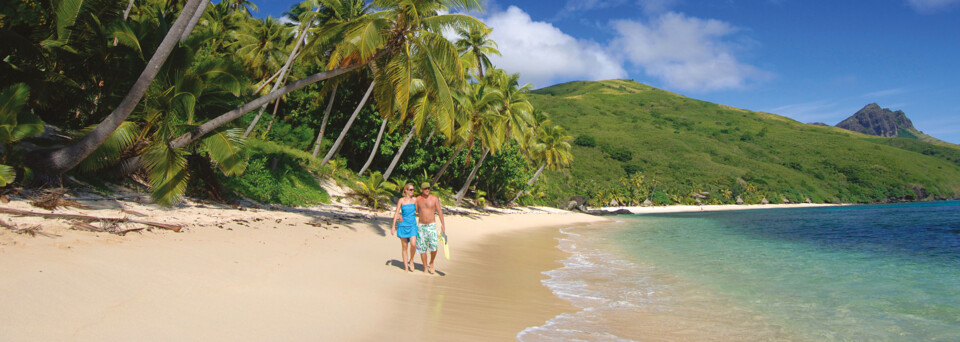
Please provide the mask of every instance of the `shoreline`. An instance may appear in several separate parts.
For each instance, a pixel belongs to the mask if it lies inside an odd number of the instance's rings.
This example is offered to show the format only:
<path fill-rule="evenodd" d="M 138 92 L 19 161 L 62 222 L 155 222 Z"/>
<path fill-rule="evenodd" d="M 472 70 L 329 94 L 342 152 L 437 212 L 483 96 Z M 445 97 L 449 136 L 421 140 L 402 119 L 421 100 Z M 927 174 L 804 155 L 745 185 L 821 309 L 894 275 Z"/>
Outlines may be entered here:
<path fill-rule="evenodd" d="M 743 204 L 695 205 L 648 206 L 646 207 L 639 206 L 627 207 L 602 207 L 595 210 L 614 212 L 620 210 L 625 210 L 629 211 L 633 214 L 652 214 L 675 213 L 701 212 L 716 211 L 734 211 L 745 210 L 768 209 L 816 208 L 819 207 L 826 207 L 847 206 L 852 204 L 831 204 L 809 203 L 800 203 L 796 204 Z"/>
<path fill-rule="evenodd" d="M 389 235 L 390 212 L 372 213 L 341 206 L 324 206 L 311 208 L 245 209 L 191 203 L 172 209 L 121 201 L 98 201 L 90 209 L 60 208 L 56 212 L 108 217 L 136 216 L 142 219 L 185 226 L 182 233 L 156 229 L 118 235 L 70 230 L 71 222 L 0 214 L 0 220 L 22 227 L 41 225 L 41 231 L 57 237 L 20 235 L 8 229 L 0 229 L 0 267 L 5 275 L 0 281 L 0 340 L 117 340 L 138 339 L 169 340 L 223 339 L 232 340 L 354 340 L 381 333 L 395 335 L 398 318 L 415 321 L 418 315 L 434 312 L 438 302 L 451 313 L 437 323 L 423 324 L 409 340 L 489 340 L 478 333 L 467 308 L 492 297 L 482 291 L 490 290 L 502 299 L 485 310 L 497 335 L 514 337 L 527 325 L 508 332 L 519 323 L 537 325 L 570 307 L 540 283 L 544 271 L 557 267 L 556 227 L 610 221 L 606 218 L 547 209 L 507 214 L 476 214 L 451 207 L 464 215 L 446 215 L 452 258 L 448 261 L 439 253 L 436 269 L 445 276 L 430 276 L 418 271 L 409 275 L 401 269 L 398 239 Z M 533 309 L 505 321 L 499 318 L 510 304 Z M 446 299 L 411 296 L 427 287 L 445 291 Z M 524 278 L 522 289 L 492 286 L 511 283 L 500 275 Z M 4 207 L 49 213 L 16 199 Z M 522 261 L 495 261 L 502 256 L 523 256 Z M 507 296 L 513 292 L 524 294 L 522 299 Z"/>

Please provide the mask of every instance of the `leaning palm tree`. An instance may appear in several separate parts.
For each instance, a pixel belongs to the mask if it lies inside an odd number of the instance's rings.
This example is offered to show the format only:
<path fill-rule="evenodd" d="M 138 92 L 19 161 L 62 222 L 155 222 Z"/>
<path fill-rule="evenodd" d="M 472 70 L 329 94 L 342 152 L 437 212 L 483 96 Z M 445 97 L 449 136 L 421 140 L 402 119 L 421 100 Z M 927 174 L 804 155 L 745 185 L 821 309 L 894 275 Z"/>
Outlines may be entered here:
<path fill-rule="evenodd" d="M 389 55 L 375 60 L 370 67 L 376 86 L 370 85 L 379 110 L 388 121 L 396 113 L 406 113 L 410 102 L 411 88 L 415 77 L 421 78 L 427 95 L 436 101 L 440 112 L 452 113 L 453 99 L 450 84 L 463 83 L 463 68 L 455 47 L 439 32 L 445 27 L 484 26 L 471 17 L 458 15 L 442 14 L 447 8 L 435 2 L 420 0 L 385 0 L 374 3 L 383 6 L 390 6 L 388 11 L 389 17 L 372 16 L 371 20 L 348 30 L 348 36 L 357 36 L 356 43 L 342 44 L 331 53 L 330 61 L 349 60 L 378 44 L 372 44 L 379 39 L 390 38 L 397 40 L 397 48 Z M 352 120 L 348 120 L 348 124 L 320 164 L 325 164 L 339 147 Z M 387 34 L 374 34 L 370 32 L 382 32 Z"/>
<path fill-rule="evenodd" d="M 169 142 L 172 148 L 181 148 L 225 124 L 232 121 L 253 109 L 307 85 L 348 73 L 376 61 L 384 67 L 384 77 L 390 78 L 396 98 L 383 90 L 377 98 L 379 107 L 392 109 L 395 99 L 398 108 L 406 107 L 410 74 L 404 66 L 409 65 L 406 51 L 425 50 L 425 64 L 429 69 L 424 71 L 434 79 L 442 79 L 446 68 L 442 65 L 455 63 L 456 53 L 439 53 L 449 49 L 435 49 L 445 45 L 452 51 L 452 44 L 440 35 L 442 29 L 471 26 L 484 26 L 476 18 L 461 14 L 440 14 L 451 9 L 480 9 L 478 0 L 378 0 L 373 3 L 384 10 L 350 22 L 321 27 L 319 31 L 325 32 L 323 36 L 316 38 L 317 42 L 339 42 L 330 54 L 327 70 L 306 77 L 225 113 L 201 125 L 194 130 Z M 444 85 L 437 87 L 437 92 L 449 95 L 449 88 Z M 452 101 L 442 100 L 444 107 L 452 107 Z M 442 84 L 437 81 L 430 84 Z"/>
<path fill-rule="evenodd" d="M 500 112 L 503 102 L 503 95 L 499 90 L 488 88 L 484 82 L 470 84 L 464 87 L 463 95 L 458 97 L 458 104 L 465 114 L 469 130 L 465 143 L 468 147 L 468 151 L 472 150 L 475 143 L 479 140 L 483 152 L 463 186 L 457 194 L 456 205 L 459 205 L 483 162 L 491 152 L 495 152 L 502 146 L 505 139 L 506 118 Z"/>
<path fill-rule="evenodd" d="M 461 142 L 446 162 L 439 170 L 432 183 L 437 183 L 452 162 L 463 150 L 472 151 L 477 137 L 485 123 L 492 121 L 491 116 L 496 116 L 503 99 L 502 92 L 486 84 L 485 80 L 478 83 L 472 83 L 465 86 L 457 93 L 456 122 L 460 125 L 455 135 L 447 135 L 449 140 L 454 140 L 458 137 L 462 137 Z"/>
<path fill-rule="evenodd" d="M 484 79 L 484 67 L 488 69 L 492 68 L 492 63 L 489 58 L 490 55 L 500 55 L 497 43 L 488 37 L 493 29 L 487 28 L 470 27 L 472 28 L 462 28 L 455 30 L 458 37 L 456 41 L 456 45 L 461 55 L 468 55 L 472 57 L 473 68 L 477 69 L 477 79 Z"/>
<path fill-rule="evenodd" d="M 549 125 L 541 128 L 536 135 L 535 140 L 528 149 L 531 160 L 539 161 L 540 165 L 536 172 L 526 184 L 527 187 L 532 186 L 547 166 L 552 170 L 569 165 L 573 158 L 570 143 L 573 139 L 571 136 L 567 135 L 559 125 Z M 510 202 L 514 202 L 525 192 L 521 189 Z"/>

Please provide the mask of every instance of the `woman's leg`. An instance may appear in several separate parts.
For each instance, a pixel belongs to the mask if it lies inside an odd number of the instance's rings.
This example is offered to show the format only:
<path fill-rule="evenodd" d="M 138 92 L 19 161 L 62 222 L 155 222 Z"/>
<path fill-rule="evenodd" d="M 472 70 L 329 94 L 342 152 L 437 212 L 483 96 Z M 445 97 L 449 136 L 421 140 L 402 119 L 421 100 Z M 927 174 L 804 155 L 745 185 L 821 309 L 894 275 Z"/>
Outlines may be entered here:
<path fill-rule="evenodd" d="M 408 271 L 412 272 L 415 268 L 414 263 L 414 257 L 416 253 L 416 241 L 414 238 L 410 238 L 409 241 L 408 245 L 409 255 L 409 266 Z"/>
<path fill-rule="evenodd" d="M 401 238 L 400 240 L 402 248 L 402 256 L 405 269 L 405 270 L 410 271 L 410 269 L 409 262 L 413 259 L 409 257 L 408 256 L 408 251 L 410 238 Z"/>

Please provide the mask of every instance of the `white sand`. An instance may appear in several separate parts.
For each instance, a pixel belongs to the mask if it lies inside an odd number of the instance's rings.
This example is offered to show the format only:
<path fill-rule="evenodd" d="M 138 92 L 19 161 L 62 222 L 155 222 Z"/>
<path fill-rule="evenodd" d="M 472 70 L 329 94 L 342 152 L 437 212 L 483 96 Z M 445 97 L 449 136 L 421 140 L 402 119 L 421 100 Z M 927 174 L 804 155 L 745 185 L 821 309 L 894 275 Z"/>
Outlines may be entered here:
<path fill-rule="evenodd" d="M 155 229 L 123 236 L 69 230 L 69 222 L 0 215 L 0 220 L 22 227 L 40 224 L 43 231 L 59 237 L 29 237 L 0 227 L 0 341 L 92 341 L 115 340 L 160 341 L 230 340 L 235 341 L 291 340 L 298 341 L 368 340 L 392 333 L 399 319 L 412 319 L 410 308 L 422 311 L 434 304 L 432 297 L 406 297 L 425 287 L 439 288 L 467 302 L 482 301 L 481 290 L 502 282 L 498 277 L 476 276 L 493 255 L 477 247 L 487 238 L 543 227 L 607 221 L 598 217 L 560 212 L 446 216 L 453 257 L 450 262 L 438 256 L 437 269 L 447 276 L 405 273 L 399 265 L 400 251 L 398 240 L 389 235 L 390 213 L 373 213 L 346 207 L 329 206 L 307 209 L 238 209 L 190 204 L 172 210 L 128 202 L 100 201 L 96 210 L 63 209 L 56 211 L 108 217 L 137 214 L 140 219 L 184 225 L 186 229 L 180 233 Z M 514 336 L 518 331 L 500 331 L 493 335 L 478 335 L 468 331 L 442 331 L 439 325 L 426 325 L 409 334 L 399 335 L 398 340 L 484 339 L 476 336 Z M 537 241 L 540 250 L 555 254 L 554 241 Z M 538 271 L 528 270 L 527 288 L 537 287 Z M 562 310 L 562 300 L 553 298 L 553 308 L 537 311 L 536 320 L 549 310 Z M 43 211 L 16 200 L 3 207 Z M 474 316 L 450 314 L 448 318 L 469 322 Z M 536 301 L 546 301 L 541 285 Z M 499 293 L 514 291 L 513 287 L 504 287 Z"/>

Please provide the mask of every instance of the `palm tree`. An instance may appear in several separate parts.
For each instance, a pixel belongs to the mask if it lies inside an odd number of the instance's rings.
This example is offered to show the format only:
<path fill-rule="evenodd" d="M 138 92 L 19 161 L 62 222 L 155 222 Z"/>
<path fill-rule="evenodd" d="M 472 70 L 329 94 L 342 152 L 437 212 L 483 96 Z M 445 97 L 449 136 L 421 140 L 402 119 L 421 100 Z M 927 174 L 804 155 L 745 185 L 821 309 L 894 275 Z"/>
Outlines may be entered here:
<path fill-rule="evenodd" d="M 247 0 L 223 0 L 222 3 L 226 4 L 227 8 L 233 11 L 241 12 L 250 15 L 251 9 L 254 11 L 258 11 L 258 7 L 251 1 Z"/>
<path fill-rule="evenodd" d="M 327 106 L 324 112 L 324 115 L 322 119 L 321 127 L 318 133 L 312 154 L 313 157 L 316 158 L 319 152 L 322 142 L 323 137 L 326 127 L 333 105 L 338 87 L 338 85 L 334 85 L 330 93 Z"/>
<path fill-rule="evenodd" d="M 423 66 L 430 79 L 441 79 L 451 65 L 459 65 L 450 57 L 456 55 L 451 43 L 440 35 L 442 29 L 484 25 L 475 18 L 461 14 L 439 14 L 452 9 L 472 10 L 481 8 L 477 0 L 378 0 L 373 4 L 386 10 L 368 15 L 349 22 L 324 25 L 318 31 L 325 33 L 314 42 L 340 42 L 330 54 L 327 70 L 304 78 L 225 113 L 170 142 L 172 148 L 182 147 L 223 125 L 262 105 L 307 85 L 351 72 L 376 60 L 385 71 L 380 77 L 390 78 L 396 99 L 385 91 L 380 91 L 377 97 L 379 107 L 393 110 L 395 102 L 401 110 L 407 105 L 406 95 L 409 84 L 411 64 Z M 443 83 L 430 81 L 429 84 L 439 85 L 435 88 L 444 107 L 452 108 L 452 100 L 442 100 L 449 97 L 449 88 Z M 412 63 L 408 53 L 416 50 L 422 63 Z M 448 74 L 461 75 L 457 72 Z"/>
<path fill-rule="evenodd" d="M 200 4 L 201 0 L 188 0 L 174 23 L 169 30 L 133 86 L 120 103 L 97 127 L 88 134 L 74 143 L 62 148 L 42 150 L 36 151 L 24 160 L 27 165 L 37 172 L 39 176 L 48 180 L 52 177 L 56 177 L 77 165 L 104 142 L 129 116 L 140 101 L 167 58 L 175 48 L 189 23 Z"/>
<path fill-rule="evenodd" d="M 264 20 L 246 20 L 239 30 L 235 31 L 233 36 L 235 40 L 233 44 L 237 47 L 233 54 L 240 59 L 250 72 L 253 79 L 265 79 L 284 65 L 285 58 L 291 53 L 294 36 L 290 34 L 292 29 L 274 18 L 269 17 Z"/>
<path fill-rule="evenodd" d="M 463 95 L 458 97 L 458 104 L 463 111 L 465 127 L 468 131 L 465 143 L 468 147 L 468 151 L 472 150 L 475 143 L 478 138 L 484 151 L 479 161 L 475 164 L 464 185 L 457 194 L 456 205 L 459 205 L 483 162 L 491 152 L 496 152 L 504 143 L 506 118 L 499 113 L 503 104 L 503 95 L 499 90 L 488 88 L 484 82 L 470 84 L 465 87 Z"/>
<path fill-rule="evenodd" d="M 547 166 L 552 170 L 569 165 L 573 158 L 570 143 L 573 139 L 571 136 L 567 135 L 559 125 L 549 125 L 541 128 L 536 135 L 536 140 L 529 149 L 532 160 L 536 160 L 540 162 L 540 166 L 530 180 L 526 183 L 528 187 L 532 186 Z M 510 202 L 515 202 L 522 194 L 524 190 L 520 190 L 517 194 Z"/>
<path fill-rule="evenodd" d="M 491 74 L 492 84 L 498 88 L 502 95 L 502 99 L 503 103 L 500 107 L 500 113 L 506 120 L 505 126 L 507 138 L 512 139 L 518 142 L 522 145 L 524 142 L 523 136 L 533 119 L 531 115 L 533 108 L 525 96 L 532 88 L 531 84 L 526 84 L 521 87 L 519 85 L 519 73 L 509 74 L 500 69 L 495 69 Z"/>
<path fill-rule="evenodd" d="M 457 116 L 455 120 L 458 124 L 459 129 L 452 135 L 448 135 L 448 140 L 460 141 L 456 149 L 445 164 L 439 170 L 432 183 L 437 183 L 453 160 L 466 148 L 467 151 L 472 151 L 477 134 L 488 116 L 496 113 L 497 107 L 502 101 L 502 94 L 497 89 L 490 87 L 484 82 L 467 84 L 457 96 Z"/>
<path fill-rule="evenodd" d="M 275 83 L 271 89 L 271 92 L 278 88 L 286 82 L 287 76 L 292 68 L 295 60 L 299 55 L 301 47 L 307 39 L 308 33 L 315 22 L 316 12 L 308 12 L 301 15 L 300 22 L 298 29 L 299 32 L 294 46 L 288 55 L 286 61 L 279 71 L 279 75 L 276 79 Z M 251 133 L 260 119 L 267 105 L 268 104 L 264 104 L 242 136 L 245 138 Z"/>
<path fill-rule="evenodd" d="M 484 75 L 483 71 L 485 66 L 488 70 L 493 67 L 488 55 L 500 55 L 496 42 L 488 38 L 492 30 L 488 28 L 482 28 L 473 27 L 469 28 L 460 28 L 455 31 L 459 38 L 456 43 L 459 52 L 463 55 L 471 55 L 477 71 L 477 79 L 483 79 Z"/>
<path fill-rule="evenodd" d="M 363 166 L 358 173 L 358 176 L 362 176 L 364 172 L 368 169 L 374 158 L 377 152 L 381 141 L 387 125 L 389 121 L 384 118 L 380 120 L 382 121 L 375 143 L 367 160 Z"/>

